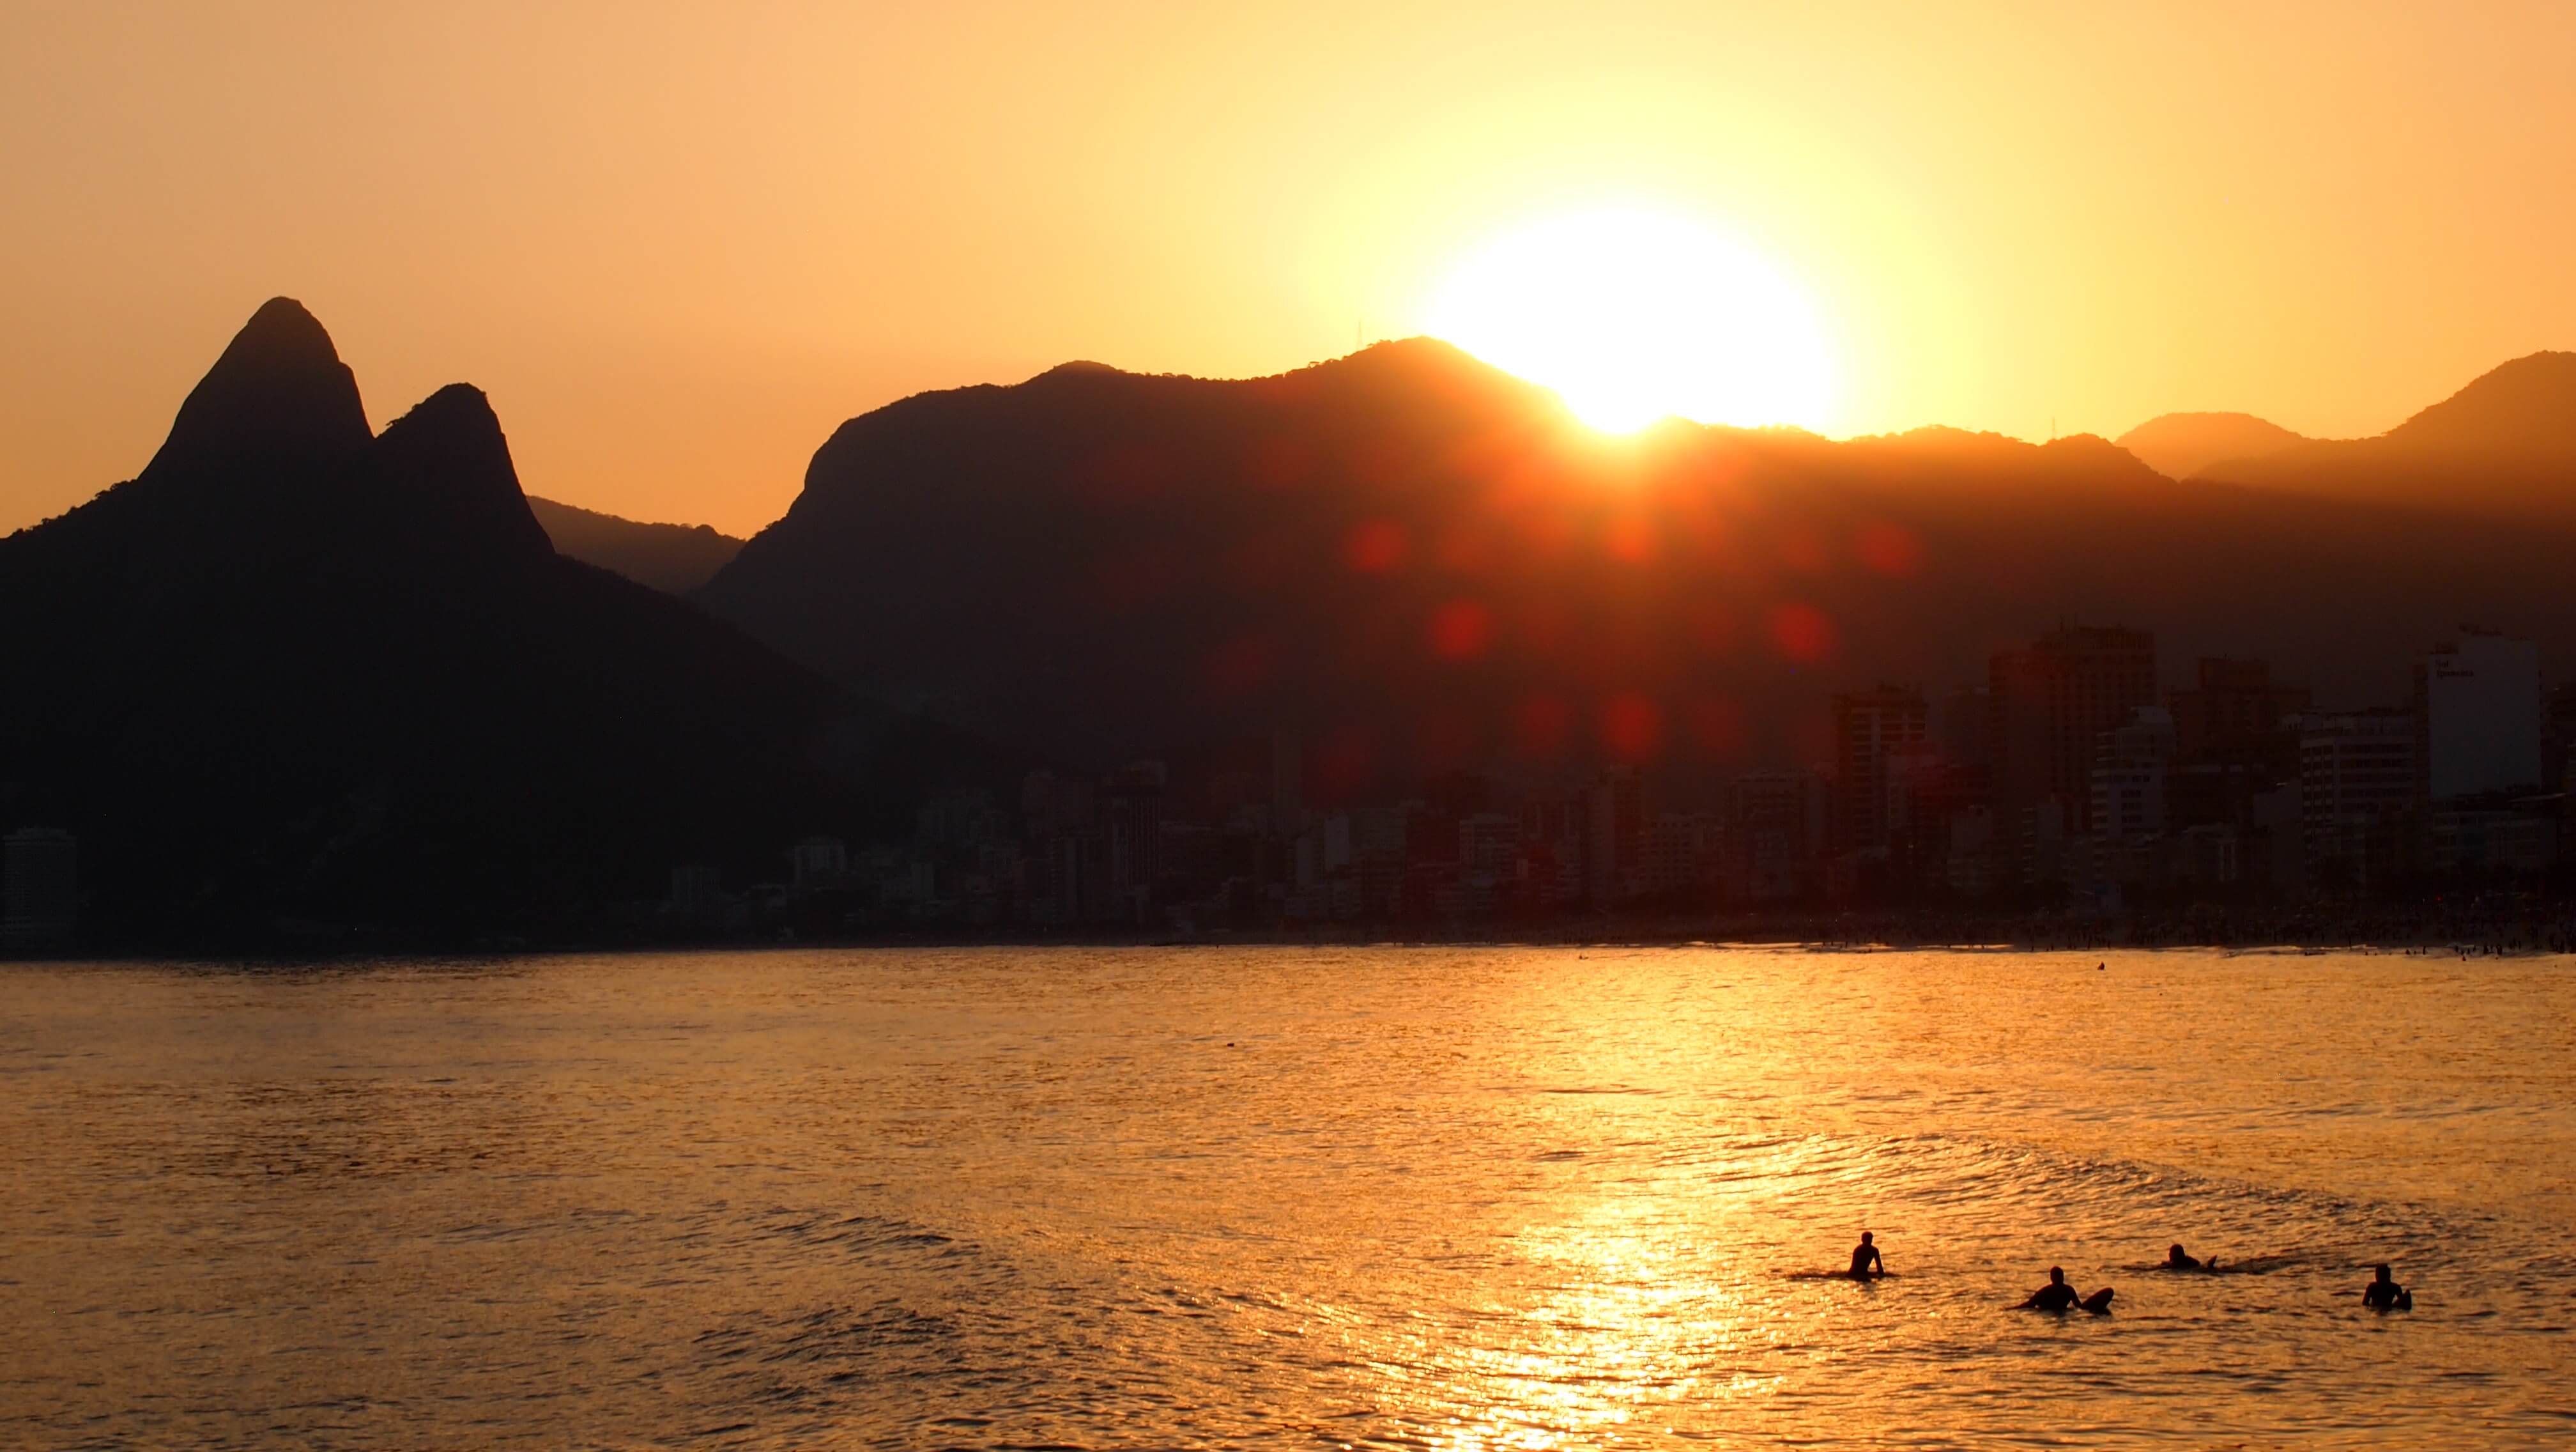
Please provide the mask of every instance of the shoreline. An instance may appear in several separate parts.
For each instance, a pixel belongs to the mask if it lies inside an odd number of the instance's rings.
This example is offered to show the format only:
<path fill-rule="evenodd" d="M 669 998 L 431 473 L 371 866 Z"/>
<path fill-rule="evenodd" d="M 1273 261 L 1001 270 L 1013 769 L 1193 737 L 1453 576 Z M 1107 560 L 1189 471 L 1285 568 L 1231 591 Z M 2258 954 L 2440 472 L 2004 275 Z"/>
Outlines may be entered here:
<path fill-rule="evenodd" d="M 1271 948 L 1337 951 L 1450 949 L 1673 950 L 1860 955 L 1894 953 L 2005 954 L 2187 952 L 2242 956 L 2400 956 L 2461 961 L 2576 956 L 2576 922 L 2554 922 L 2480 934 L 2159 935 L 2147 938 L 2110 933 L 1902 934 L 1765 930 L 1710 934 L 1706 924 L 1584 933 L 1386 932 L 1383 925 L 1354 925 L 1350 931 L 1229 930 L 1185 935 L 1111 932 L 1046 934 L 895 932 L 818 935 L 721 935 L 659 939 L 524 939 L 492 935 L 469 941 L 403 937 L 329 944 L 135 945 L 104 951 L 0 958 L 0 968 L 155 963 L 244 968 L 321 966 L 389 961 L 502 961 L 551 957 L 940 949 L 1151 950 Z"/>

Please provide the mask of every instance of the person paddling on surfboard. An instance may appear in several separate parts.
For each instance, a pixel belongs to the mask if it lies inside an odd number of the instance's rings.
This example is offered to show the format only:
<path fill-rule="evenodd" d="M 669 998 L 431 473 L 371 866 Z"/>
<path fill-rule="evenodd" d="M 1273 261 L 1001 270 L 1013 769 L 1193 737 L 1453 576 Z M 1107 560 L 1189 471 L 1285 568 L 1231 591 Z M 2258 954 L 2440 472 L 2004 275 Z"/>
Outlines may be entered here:
<path fill-rule="evenodd" d="M 1859 1243 L 1852 1252 L 1848 1276 L 1857 1281 L 1867 1280 L 1886 1274 L 1882 1257 L 1873 1242 L 1872 1232 L 1863 1231 Z"/>
<path fill-rule="evenodd" d="M 2384 1263 L 2376 1266 L 2374 1279 L 2362 1292 L 2365 1308 L 2382 1311 L 2412 1309 L 2411 1293 L 2393 1281 L 2390 1266 Z"/>
<path fill-rule="evenodd" d="M 2205 1262 L 2186 1253 L 2184 1245 L 2177 1243 L 2170 1247 L 2164 1269 L 2178 1271 L 2217 1271 L 2217 1258 L 2213 1257 Z"/>
<path fill-rule="evenodd" d="M 2052 1266 L 2049 1271 L 2049 1284 L 2039 1289 L 2021 1304 L 2021 1308 L 2053 1312 L 2063 1312 L 2079 1307 L 2098 1314 L 2106 1310 L 2114 1292 L 2107 1287 L 2088 1297 L 2079 1297 L 2075 1289 L 2066 1283 L 2062 1268 Z"/>

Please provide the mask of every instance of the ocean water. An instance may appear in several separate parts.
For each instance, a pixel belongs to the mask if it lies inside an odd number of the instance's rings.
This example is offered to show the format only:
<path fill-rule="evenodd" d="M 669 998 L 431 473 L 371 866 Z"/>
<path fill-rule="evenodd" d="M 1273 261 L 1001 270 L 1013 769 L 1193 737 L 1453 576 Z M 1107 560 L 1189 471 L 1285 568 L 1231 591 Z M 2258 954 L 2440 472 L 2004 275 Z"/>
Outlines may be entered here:
<path fill-rule="evenodd" d="M 820 1447 L 2563 1446 L 2576 1439 L 2576 960 L 2274 954 L 1820 953 L 1709 948 L 816 951 L 274 969 L 21 966 L 0 970 L 0 1444 L 33 1447 Z M 2105 1317 L 2013 1311 L 2053 1264 L 2118 1296 Z M 1835 1268 L 1867 1227 L 1898 1277 L 1869 1287 L 1793 1274 Z M 2264 1273 L 2177 1276 L 2149 1268 L 2176 1239 Z M 2411 1314 L 2367 1313 L 2355 1294 L 2379 1259 L 2415 1292 Z"/>

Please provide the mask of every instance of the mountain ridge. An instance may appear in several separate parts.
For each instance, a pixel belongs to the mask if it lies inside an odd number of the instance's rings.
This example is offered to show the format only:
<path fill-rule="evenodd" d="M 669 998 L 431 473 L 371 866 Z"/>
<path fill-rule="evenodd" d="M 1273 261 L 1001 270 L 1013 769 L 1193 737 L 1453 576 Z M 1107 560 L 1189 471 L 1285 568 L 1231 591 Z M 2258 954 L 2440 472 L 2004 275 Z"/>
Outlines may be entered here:
<path fill-rule="evenodd" d="M 1273 729 L 1375 742 L 1380 763 L 1509 756 L 1523 714 L 1566 715 L 1584 752 L 1610 752 L 1586 723 L 1621 701 L 1652 702 L 1670 752 L 1696 716 L 1738 719 L 1735 755 L 1810 756 L 1823 696 L 1838 683 L 1981 678 L 1986 653 L 2069 617 L 2158 629 L 2172 661 L 2194 654 L 2268 654 L 2330 695 L 2374 698 L 2399 688 L 2404 661 L 2460 618 L 2576 626 L 2545 584 L 2569 532 L 2504 529 L 2431 496 L 2359 501 L 2324 515 L 2306 497 L 2217 478 L 2170 479 L 2111 441 L 2088 435 L 2037 443 L 1947 429 L 1838 441 L 1801 433 L 1667 423 L 1623 439 L 1582 430 L 1554 396 L 1439 345 L 1415 342 L 1262 379 L 1215 381 L 1089 371 L 917 396 L 845 421 L 815 454 L 802 493 L 698 594 L 714 611 L 827 675 L 1068 758 L 1103 760 Z"/>
<path fill-rule="evenodd" d="M 2257 458 L 2306 441 L 2304 437 L 2254 415 L 2238 412 L 2176 412 L 2157 416 L 2119 436 L 2115 442 L 2167 477 L 2182 480 L 2229 461 Z"/>
<path fill-rule="evenodd" d="M 2380 435 L 2346 440 L 2305 440 L 2258 458 L 2221 461 L 2199 471 L 2208 478 L 2325 500 L 2385 503 L 2421 497 L 2440 500 L 2443 507 L 2495 519 L 2545 522 L 2554 527 L 2576 524 L 2576 353 L 2543 351 L 2507 361 Z"/>
<path fill-rule="evenodd" d="M 740 550 L 744 541 L 704 525 L 645 522 L 530 495 L 528 506 L 557 551 L 667 593 L 685 597 L 699 588 Z"/>

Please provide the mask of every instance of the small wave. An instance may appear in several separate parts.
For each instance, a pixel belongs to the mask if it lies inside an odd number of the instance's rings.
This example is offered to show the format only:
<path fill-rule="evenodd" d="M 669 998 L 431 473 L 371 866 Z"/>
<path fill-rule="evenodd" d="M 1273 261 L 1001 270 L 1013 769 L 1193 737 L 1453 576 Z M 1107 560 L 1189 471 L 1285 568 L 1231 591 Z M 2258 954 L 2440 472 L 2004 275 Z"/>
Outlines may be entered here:
<path fill-rule="evenodd" d="M 1613 1085 L 1609 1086 L 1578 1086 L 1544 1087 L 1537 1092 L 1556 1095 L 1617 1095 L 1656 1096 L 1665 1093 L 1662 1089 L 1638 1086 Z"/>

